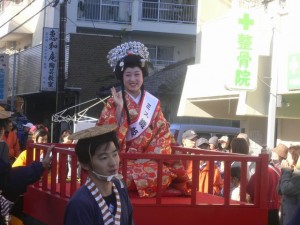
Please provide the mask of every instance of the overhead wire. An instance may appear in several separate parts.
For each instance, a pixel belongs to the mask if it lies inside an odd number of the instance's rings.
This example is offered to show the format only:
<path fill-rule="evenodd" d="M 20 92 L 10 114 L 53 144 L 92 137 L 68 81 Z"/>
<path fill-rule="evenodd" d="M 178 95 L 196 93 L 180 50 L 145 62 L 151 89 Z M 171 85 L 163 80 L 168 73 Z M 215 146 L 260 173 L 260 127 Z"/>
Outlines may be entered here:
<path fill-rule="evenodd" d="M 13 29 L 9 32 L 0 38 L 0 40 L 1 40 L 6 37 L 12 33 L 16 30 L 23 26 L 23 25 L 29 21 L 41 12 L 51 4 L 52 4 L 53 1 L 51 2 L 45 6 L 40 10 L 36 13 L 21 24 L 17 26 L 17 27 Z"/>
<path fill-rule="evenodd" d="M 67 19 L 76 26 L 78 26 L 78 24 L 77 23 L 73 21 L 67 16 Z M 92 24 L 94 29 L 96 29 L 96 27 L 94 23 L 94 20 L 91 20 Z M 67 0 L 67 1 L 70 5 L 71 1 L 71 0 Z M 58 10 L 56 7 L 55 10 Z M 47 0 L 48 2 L 50 1 L 48 0 Z"/>
<path fill-rule="evenodd" d="M 13 19 L 28 7 L 34 2 L 36 1 L 34 0 L 31 2 L 17 13 L 12 17 L 4 23 L 1 25 L 0 26 L 1 29 L 2 27 Z"/>
<path fill-rule="evenodd" d="M 77 26 L 78 26 L 78 25 L 67 16 L 67 19 L 72 23 Z M 56 11 L 57 10 L 58 12 L 58 8 L 54 7 Z M 71 1 L 68 1 L 69 5 Z M 50 1 L 48 0 L 47 0 L 48 2 Z M 54 1 L 55 1 L 56 0 L 54 0 Z"/>
<path fill-rule="evenodd" d="M 1 37 L 0 36 L 0 40 L 4 38 L 18 29 L 34 17 L 46 8 L 51 4 L 52 4 L 57 1 L 55 0 L 51 1 L 47 0 L 48 2 L 48 4 L 35 14 L 24 22 L 12 30 L 8 33 Z M 23 11 L 34 2 L 36 1 L 34 0 L 26 6 L 16 14 L 0 26 L 0 28 L 2 27 L 9 22 Z M 76 26 L 78 26 L 78 24 L 72 20 L 67 16 L 67 20 L 74 24 Z M 92 21 L 93 26 L 95 29 L 94 21 Z M 59 10 L 55 7 L 54 6 L 55 10 Z M 68 3 L 72 2 L 68 0 Z M 0 1 L 1 3 L 1 0 Z"/>

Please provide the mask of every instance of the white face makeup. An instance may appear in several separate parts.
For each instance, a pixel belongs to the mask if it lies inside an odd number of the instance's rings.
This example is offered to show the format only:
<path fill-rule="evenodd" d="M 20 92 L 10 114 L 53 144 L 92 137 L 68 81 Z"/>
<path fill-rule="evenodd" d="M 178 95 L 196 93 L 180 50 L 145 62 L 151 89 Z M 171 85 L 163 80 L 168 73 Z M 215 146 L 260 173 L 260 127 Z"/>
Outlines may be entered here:
<path fill-rule="evenodd" d="M 134 68 L 129 67 L 127 68 L 126 68 L 123 74 L 123 81 L 125 90 L 131 95 L 135 97 L 136 97 L 140 94 L 140 90 L 143 83 L 143 75 L 142 70 L 138 67 L 132 67 Z"/>

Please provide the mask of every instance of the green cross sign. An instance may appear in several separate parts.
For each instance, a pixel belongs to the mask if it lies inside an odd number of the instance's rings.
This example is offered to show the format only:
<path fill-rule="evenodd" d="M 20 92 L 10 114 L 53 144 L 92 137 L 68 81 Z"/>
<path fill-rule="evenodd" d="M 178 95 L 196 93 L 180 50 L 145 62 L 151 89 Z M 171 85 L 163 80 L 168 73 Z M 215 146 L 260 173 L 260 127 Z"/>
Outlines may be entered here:
<path fill-rule="evenodd" d="M 240 24 L 242 25 L 244 30 L 248 30 L 251 24 L 252 25 L 254 24 L 254 20 L 252 18 L 251 20 L 248 13 L 246 13 L 242 16 L 244 17 L 239 19 L 239 24 Z"/>

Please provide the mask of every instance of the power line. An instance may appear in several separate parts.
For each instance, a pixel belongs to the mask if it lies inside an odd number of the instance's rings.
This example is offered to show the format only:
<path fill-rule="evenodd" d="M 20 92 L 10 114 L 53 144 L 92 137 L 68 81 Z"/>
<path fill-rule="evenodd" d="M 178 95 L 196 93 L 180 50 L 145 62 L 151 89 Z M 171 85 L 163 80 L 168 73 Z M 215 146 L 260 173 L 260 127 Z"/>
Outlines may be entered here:
<path fill-rule="evenodd" d="M 68 21 L 69 21 L 75 25 L 77 28 L 78 26 L 78 24 L 72 20 L 68 17 L 67 16 Z M 92 24 L 94 29 L 96 29 L 96 27 L 94 21 L 95 20 L 91 20 Z M 71 0 L 67 0 L 67 1 L 70 5 Z M 55 10 L 59 10 L 56 8 L 55 6 Z M 50 1 L 48 0 L 47 0 L 48 2 Z"/>
<path fill-rule="evenodd" d="M 51 4 L 52 4 L 53 1 L 51 2 L 44 7 L 35 14 L 28 19 L 24 22 L 12 30 L 8 33 L 1 37 L 0 40 L 1 40 L 6 37 L 12 33 L 16 30 L 18 29 L 33 18 L 34 17 L 40 13 L 41 12 L 47 7 Z"/>
<path fill-rule="evenodd" d="M 68 20 L 75 25 L 77 26 L 79 25 L 75 23 L 77 22 L 72 21 L 68 16 L 67 18 Z M 56 11 L 57 10 L 58 12 L 58 8 L 54 7 Z M 57 1 L 55 0 L 52 2 Z M 50 1 L 48 0 L 47 0 L 48 2 Z M 69 0 L 68 3 L 70 3 Z"/>
<path fill-rule="evenodd" d="M 43 10 L 51 4 L 53 4 L 58 0 L 54 0 L 50 2 L 51 1 L 47 0 L 49 4 L 47 5 L 38 12 L 23 23 L 21 24 L 17 27 L 5 35 L 0 38 L 0 40 L 12 33 L 12 32 L 16 30 L 26 23 L 34 17 Z M 28 7 L 36 0 L 34 0 L 26 6 L 16 14 L 0 26 L 1 29 L 5 24 L 6 24 L 11 21 L 11 20 L 17 16 Z M 77 24 L 68 17 L 67 18 L 68 20 L 75 25 L 78 26 Z M 55 6 L 55 10 L 59 10 L 56 8 Z M 2 1 L 4 0 L 0 0 L 0 4 L 1 2 Z"/>
<path fill-rule="evenodd" d="M 23 11 L 28 7 L 34 2 L 36 1 L 34 0 L 31 2 L 16 14 L 3 24 L 0 26 L 1 29 L 5 24 L 7 24 L 9 22 Z"/>

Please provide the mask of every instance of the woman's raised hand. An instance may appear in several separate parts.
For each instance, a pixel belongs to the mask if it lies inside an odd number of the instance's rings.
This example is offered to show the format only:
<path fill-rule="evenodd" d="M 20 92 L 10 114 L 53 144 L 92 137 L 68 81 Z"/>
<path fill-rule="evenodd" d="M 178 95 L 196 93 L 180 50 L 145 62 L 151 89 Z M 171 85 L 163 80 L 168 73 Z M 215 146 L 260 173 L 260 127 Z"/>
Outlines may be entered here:
<path fill-rule="evenodd" d="M 117 92 L 115 88 L 116 87 L 112 87 L 111 89 L 112 97 L 116 106 L 116 107 L 120 107 L 122 110 L 123 106 L 123 100 L 121 92 Z"/>

